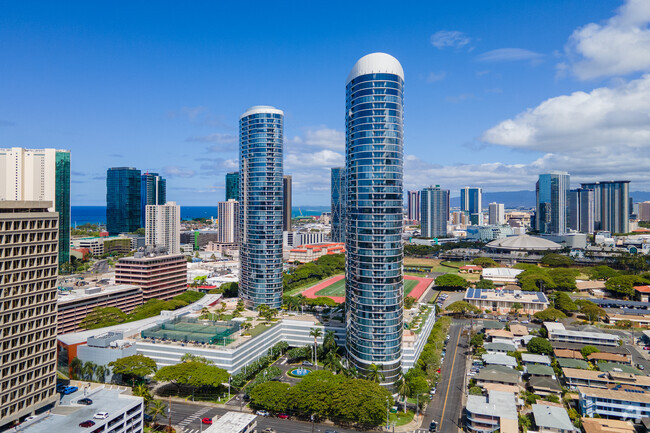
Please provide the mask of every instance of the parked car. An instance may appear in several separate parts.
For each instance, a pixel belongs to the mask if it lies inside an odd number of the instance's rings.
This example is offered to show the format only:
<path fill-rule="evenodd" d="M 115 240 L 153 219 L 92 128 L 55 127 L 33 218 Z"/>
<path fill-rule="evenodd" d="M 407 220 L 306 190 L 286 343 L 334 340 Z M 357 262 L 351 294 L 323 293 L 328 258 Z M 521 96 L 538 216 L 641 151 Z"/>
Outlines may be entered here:
<path fill-rule="evenodd" d="M 89 398 L 83 398 L 78 400 L 77 399 L 77 403 L 83 405 L 92 405 L 93 401 Z"/>
<path fill-rule="evenodd" d="M 276 416 L 279 418 L 284 419 L 288 419 L 289 417 L 290 416 L 284 413 L 281 413 Z"/>
<path fill-rule="evenodd" d="M 309 361 L 303 361 L 302 364 L 304 366 L 314 366 L 312 365 L 314 364 Z"/>
<path fill-rule="evenodd" d="M 264 410 L 258 410 L 255 415 L 262 416 L 266 417 L 270 415 L 268 411 Z"/>
<path fill-rule="evenodd" d="M 243 397 L 243 401 L 247 402 L 250 401 L 250 396 L 248 394 L 244 394 Z"/>
<path fill-rule="evenodd" d="M 87 420 L 79 424 L 80 427 L 86 428 L 91 427 L 95 425 L 95 422 L 91 420 Z"/>
<path fill-rule="evenodd" d="M 529 324 L 529 321 L 527 320 L 523 320 L 522 319 L 521 324 Z"/>
<path fill-rule="evenodd" d="M 271 429 L 270 427 L 265 429 L 261 432 L 264 433 L 276 433 L 276 432 L 272 427 Z"/>
<path fill-rule="evenodd" d="M 638 366 L 639 370 L 645 370 L 645 369 L 644 365 L 639 364 Z"/>
<path fill-rule="evenodd" d="M 146 422 L 152 422 L 153 420 L 153 416 L 150 415 L 145 413 L 144 415 L 143 413 L 143 420 Z"/>
<path fill-rule="evenodd" d="M 439 370 L 438 368 L 436 372 L 437 372 L 439 375 L 441 371 L 440 367 Z"/>
<path fill-rule="evenodd" d="M 203 424 L 210 425 L 212 424 L 212 419 L 208 417 L 203 417 L 201 421 Z"/>
<path fill-rule="evenodd" d="M 432 433 L 437 432 L 437 422 L 432 420 L 429 426 L 429 432 Z"/>
<path fill-rule="evenodd" d="M 436 393 L 436 389 L 435 387 L 431 389 L 430 393 L 431 395 L 435 395 Z"/>
<path fill-rule="evenodd" d="M 73 393 L 77 391 L 78 389 L 78 387 L 74 386 L 65 386 L 61 392 L 65 395 L 68 395 Z"/>
<path fill-rule="evenodd" d="M 108 412 L 98 412 L 92 417 L 95 419 L 105 419 L 109 417 L 109 416 Z"/>

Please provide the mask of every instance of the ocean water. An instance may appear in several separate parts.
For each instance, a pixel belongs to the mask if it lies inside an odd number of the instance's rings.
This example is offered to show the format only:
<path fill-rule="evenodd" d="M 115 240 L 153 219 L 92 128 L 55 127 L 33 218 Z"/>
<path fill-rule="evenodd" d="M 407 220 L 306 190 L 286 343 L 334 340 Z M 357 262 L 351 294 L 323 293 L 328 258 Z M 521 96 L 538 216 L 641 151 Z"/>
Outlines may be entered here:
<path fill-rule="evenodd" d="M 71 206 L 71 226 L 89 223 L 94 224 L 106 224 L 106 206 Z M 215 206 L 181 206 L 181 219 L 206 218 L 214 217 L 218 219 L 218 208 Z M 306 216 L 318 216 L 325 212 L 330 212 L 330 206 L 309 206 L 305 207 L 292 207 L 292 216 L 297 217 L 301 215 Z"/>

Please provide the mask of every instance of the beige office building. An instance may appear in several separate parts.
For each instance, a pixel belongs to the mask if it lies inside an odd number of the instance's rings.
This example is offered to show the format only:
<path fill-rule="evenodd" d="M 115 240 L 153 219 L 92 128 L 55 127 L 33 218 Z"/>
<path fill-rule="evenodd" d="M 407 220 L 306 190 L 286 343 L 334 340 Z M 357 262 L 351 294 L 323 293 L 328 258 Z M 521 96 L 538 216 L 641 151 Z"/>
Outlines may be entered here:
<path fill-rule="evenodd" d="M 0 201 L 0 333 L 2 344 L 0 348 L 0 428 L 16 421 L 57 400 L 58 396 L 55 392 L 56 379 L 57 295 L 57 265 L 59 222 L 57 213 L 47 211 L 53 203 L 45 201 Z"/>
<path fill-rule="evenodd" d="M 218 202 L 218 234 L 219 242 L 228 244 L 239 243 L 239 238 L 238 222 L 239 220 L 239 202 L 235 200 L 231 199 L 224 202 Z"/>

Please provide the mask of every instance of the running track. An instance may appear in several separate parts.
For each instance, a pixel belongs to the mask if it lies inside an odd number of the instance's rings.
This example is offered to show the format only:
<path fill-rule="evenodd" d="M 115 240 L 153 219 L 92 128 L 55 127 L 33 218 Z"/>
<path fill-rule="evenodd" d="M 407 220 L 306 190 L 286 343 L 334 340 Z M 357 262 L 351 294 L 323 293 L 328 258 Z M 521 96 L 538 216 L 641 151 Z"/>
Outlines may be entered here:
<path fill-rule="evenodd" d="M 418 281 L 418 283 L 411 291 L 408 296 L 418 299 L 421 297 L 433 281 L 433 279 L 410 276 L 404 276 L 405 279 Z M 302 293 L 306 298 L 314 299 L 318 297 L 316 293 L 325 288 L 345 278 L 343 275 L 337 275 L 319 283 L 318 285 L 313 286 Z M 337 303 L 342 303 L 346 300 L 344 297 L 334 296 L 328 296 Z"/>

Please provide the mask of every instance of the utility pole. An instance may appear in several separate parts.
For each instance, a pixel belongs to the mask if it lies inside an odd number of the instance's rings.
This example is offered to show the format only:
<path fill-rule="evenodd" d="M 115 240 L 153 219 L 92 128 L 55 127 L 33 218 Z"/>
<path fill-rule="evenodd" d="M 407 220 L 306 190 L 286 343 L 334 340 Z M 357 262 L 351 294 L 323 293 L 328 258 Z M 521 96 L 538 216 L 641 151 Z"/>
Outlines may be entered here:
<path fill-rule="evenodd" d="M 171 422 L 171 397 L 170 395 L 168 402 L 168 431 L 170 432 L 172 431 Z"/>
<path fill-rule="evenodd" d="M 387 397 L 386 400 L 387 407 L 386 414 L 386 431 L 389 431 L 390 428 L 389 423 L 389 401 Z"/>

